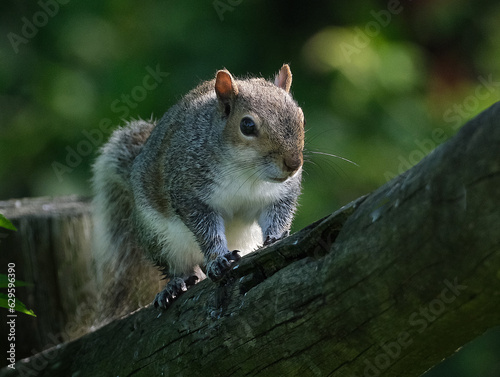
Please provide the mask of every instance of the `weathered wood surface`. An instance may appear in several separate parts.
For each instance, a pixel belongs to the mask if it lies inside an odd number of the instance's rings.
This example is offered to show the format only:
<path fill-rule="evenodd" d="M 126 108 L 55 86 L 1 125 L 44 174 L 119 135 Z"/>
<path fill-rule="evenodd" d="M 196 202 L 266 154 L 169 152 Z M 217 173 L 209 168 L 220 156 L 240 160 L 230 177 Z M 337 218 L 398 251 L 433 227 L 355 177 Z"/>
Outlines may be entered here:
<path fill-rule="evenodd" d="M 55 198 L 31 198 L 0 201 L 0 212 L 13 222 L 17 228 L 17 232 L 0 229 L 0 264 L 5 274 L 8 263 L 14 263 L 16 278 L 34 285 L 16 288 L 16 297 L 29 308 L 34 309 L 36 318 L 21 314 L 16 319 L 16 354 L 18 358 L 31 356 L 50 346 L 78 337 L 88 328 L 91 312 L 89 306 L 93 301 L 92 296 L 96 288 L 93 284 L 90 248 L 91 244 L 91 218 L 89 201 L 83 198 L 72 196 Z M 0 330 L 2 334 L 7 334 L 7 321 L 1 321 Z M 4 356 L 9 342 L 1 341 Z M 6 365 L 6 358 L 1 358 L 0 365 Z"/>
<path fill-rule="evenodd" d="M 220 287 L 206 280 L 184 293 L 166 312 L 160 313 L 148 306 L 79 339 L 16 364 L 17 371 L 3 371 L 2 375 L 68 376 L 354 376 L 418 376 L 466 343 L 500 322 L 500 104 L 496 104 L 471 121 L 452 139 L 439 147 L 416 166 L 374 192 L 279 243 L 243 258 Z"/>

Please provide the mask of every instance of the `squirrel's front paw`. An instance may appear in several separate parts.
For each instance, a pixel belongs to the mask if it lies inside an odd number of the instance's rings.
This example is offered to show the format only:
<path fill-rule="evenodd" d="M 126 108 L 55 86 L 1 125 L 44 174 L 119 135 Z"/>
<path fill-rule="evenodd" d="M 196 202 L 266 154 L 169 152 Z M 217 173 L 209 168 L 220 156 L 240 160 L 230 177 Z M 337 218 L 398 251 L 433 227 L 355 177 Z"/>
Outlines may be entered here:
<path fill-rule="evenodd" d="M 190 276 L 190 278 L 184 279 L 180 277 L 172 278 L 167 284 L 163 290 L 156 295 L 154 302 L 154 306 L 157 308 L 166 309 L 170 306 L 174 299 L 187 290 L 191 286 L 197 283 L 198 277 L 196 276 Z"/>
<path fill-rule="evenodd" d="M 224 275 L 233 263 L 237 261 L 242 257 L 238 254 L 239 250 L 234 250 L 223 255 L 219 255 L 213 260 L 207 263 L 207 276 L 213 281 L 219 281 Z"/>

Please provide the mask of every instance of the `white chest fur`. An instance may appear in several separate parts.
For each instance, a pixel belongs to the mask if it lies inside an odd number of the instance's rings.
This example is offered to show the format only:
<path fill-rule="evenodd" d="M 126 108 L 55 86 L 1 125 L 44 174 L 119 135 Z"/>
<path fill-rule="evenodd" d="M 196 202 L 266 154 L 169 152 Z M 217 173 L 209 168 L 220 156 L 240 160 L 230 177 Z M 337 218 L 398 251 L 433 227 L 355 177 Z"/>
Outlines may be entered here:
<path fill-rule="evenodd" d="M 206 201 L 209 206 L 221 214 L 224 220 L 225 230 L 229 250 L 238 249 L 244 254 L 254 250 L 263 244 L 263 236 L 262 231 L 258 223 L 258 219 L 267 206 L 283 197 L 286 186 L 282 183 L 276 183 L 263 181 L 258 179 L 258 175 L 247 172 L 238 171 L 228 174 L 224 174 L 223 177 L 216 185 L 210 196 Z"/>

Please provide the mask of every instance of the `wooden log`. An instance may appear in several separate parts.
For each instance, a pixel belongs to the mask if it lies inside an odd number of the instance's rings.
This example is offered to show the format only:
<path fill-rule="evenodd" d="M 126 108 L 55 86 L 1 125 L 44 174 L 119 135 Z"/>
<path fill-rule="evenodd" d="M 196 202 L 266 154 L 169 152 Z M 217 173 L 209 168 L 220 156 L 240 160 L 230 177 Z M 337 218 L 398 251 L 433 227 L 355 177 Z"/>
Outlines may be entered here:
<path fill-rule="evenodd" d="M 147 307 L 80 338 L 17 363 L 15 370 L 2 369 L 1 376 L 35 375 L 40 376 L 207 376 L 380 376 L 418 376 L 463 345 L 489 329 L 500 324 L 500 142 L 500 104 L 496 104 L 471 121 L 453 138 L 439 147 L 416 166 L 377 190 L 280 242 L 244 257 L 229 273 L 220 285 L 205 280 L 189 290 L 164 313 Z"/>

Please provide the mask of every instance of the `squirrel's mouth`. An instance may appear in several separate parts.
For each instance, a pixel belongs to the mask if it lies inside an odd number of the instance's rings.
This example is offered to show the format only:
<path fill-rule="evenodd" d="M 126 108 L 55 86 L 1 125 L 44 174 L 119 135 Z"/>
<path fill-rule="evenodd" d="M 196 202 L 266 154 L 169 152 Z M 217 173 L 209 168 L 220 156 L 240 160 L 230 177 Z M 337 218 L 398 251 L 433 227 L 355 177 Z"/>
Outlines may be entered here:
<path fill-rule="evenodd" d="M 266 161 L 266 162 L 259 174 L 262 179 L 269 182 L 276 183 L 282 183 L 286 181 L 290 178 L 294 177 L 301 171 L 302 163 L 300 166 L 291 168 L 284 164 L 280 164 L 275 161 Z"/>
<path fill-rule="evenodd" d="M 284 177 L 273 177 L 269 178 L 271 182 L 281 183 L 285 181 L 290 177 L 288 176 Z"/>
<path fill-rule="evenodd" d="M 300 168 L 293 171 L 285 171 L 287 172 L 282 171 L 281 174 L 280 174 L 276 172 L 275 171 L 273 175 L 268 175 L 267 178 L 268 181 L 276 183 L 282 183 L 298 174 L 301 169 Z"/>

